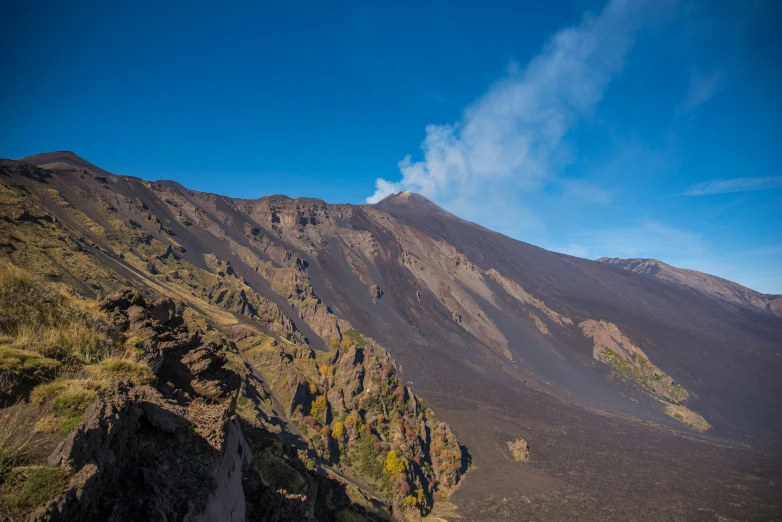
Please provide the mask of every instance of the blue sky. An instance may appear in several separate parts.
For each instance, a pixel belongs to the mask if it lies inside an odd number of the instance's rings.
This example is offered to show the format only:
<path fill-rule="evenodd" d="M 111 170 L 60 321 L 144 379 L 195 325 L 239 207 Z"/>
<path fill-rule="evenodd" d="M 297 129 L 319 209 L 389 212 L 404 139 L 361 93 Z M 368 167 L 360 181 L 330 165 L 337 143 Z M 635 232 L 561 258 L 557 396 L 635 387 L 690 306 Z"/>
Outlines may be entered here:
<path fill-rule="evenodd" d="M 191 188 L 242 197 L 258 197 L 272 193 L 319 197 L 331 202 L 360 203 L 399 189 L 417 191 L 463 217 L 530 243 L 582 257 L 654 257 L 675 265 L 713 273 L 768 293 L 782 293 L 782 174 L 779 143 L 782 132 L 782 37 L 774 31 L 782 24 L 782 5 L 774 1 L 638 0 L 554 2 L 363 2 L 231 3 L 228 8 L 201 1 L 162 7 L 151 2 L 14 2 L 4 8 L 5 26 L 0 38 L 3 80 L 0 84 L 0 157 L 17 158 L 50 150 L 71 150 L 109 171 L 152 179 L 174 179 Z"/>

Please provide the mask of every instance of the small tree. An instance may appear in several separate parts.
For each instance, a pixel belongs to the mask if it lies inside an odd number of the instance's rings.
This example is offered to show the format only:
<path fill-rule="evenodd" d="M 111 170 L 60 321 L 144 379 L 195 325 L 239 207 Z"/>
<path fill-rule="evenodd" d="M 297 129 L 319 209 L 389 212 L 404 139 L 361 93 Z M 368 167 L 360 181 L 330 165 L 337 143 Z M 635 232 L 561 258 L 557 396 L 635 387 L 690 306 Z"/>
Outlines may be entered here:
<path fill-rule="evenodd" d="M 344 435 L 344 426 L 343 422 L 338 421 L 334 426 L 332 434 L 335 439 L 341 439 Z"/>
<path fill-rule="evenodd" d="M 408 507 L 421 509 L 425 504 L 425 499 L 423 491 L 421 489 L 417 489 L 414 495 L 407 495 L 405 498 L 405 502 Z"/>
<path fill-rule="evenodd" d="M 310 415 L 318 419 L 325 415 L 328 403 L 325 395 L 320 395 L 313 401 L 310 407 Z"/>
<path fill-rule="evenodd" d="M 385 462 L 385 469 L 387 473 L 391 476 L 392 480 L 400 473 L 404 472 L 407 467 L 407 463 L 403 460 L 399 458 L 395 450 L 390 450 L 387 455 Z"/>

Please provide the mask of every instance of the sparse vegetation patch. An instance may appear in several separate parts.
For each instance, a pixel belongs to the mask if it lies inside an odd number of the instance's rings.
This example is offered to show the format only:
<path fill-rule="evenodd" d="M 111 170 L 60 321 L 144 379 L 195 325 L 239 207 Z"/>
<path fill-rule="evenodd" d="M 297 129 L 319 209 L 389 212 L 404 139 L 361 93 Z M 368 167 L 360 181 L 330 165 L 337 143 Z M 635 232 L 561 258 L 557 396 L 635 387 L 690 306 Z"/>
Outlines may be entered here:
<path fill-rule="evenodd" d="M 132 384 L 139 385 L 148 384 L 154 380 L 154 376 L 149 368 L 146 364 L 131 357 L 124 358 L 113 358 L 105 359 L 94 365 L 91 365 L 86 368 L 87 372 L 96 379 L 112 383 L 124 378 L 129 380 Z"/>
<path fill-rule="evenodd" d="M 524 439 L 518 439 L 515 441 L 511 441 L 507 442 L 508 449 L 509 449 L 513 457 L 517 461 L 525 461 L 529 459 L 530 452 L 529 451 L 529 447 L 527 443 Z"/>
<path fill-rule="evenodd" d="M 587 320 L 579 324 L 585 336 L 592 338 L 594 342 L 593 357 L 609 366 L 650 393 L 658 400 L 662 402 L 666 413 L 684 424 L 700 431 L 704 431 L 712 427 L 705 419 L 682 404 L 689 397 L 689 393 L 669 375 L 652 363 L 643 351 L 621 332 L 615 324 L 604 321 Z"/>
<path fill-rule="evenodd" d="M 67 474 L 62 468 L 50 466 L 32 466 L 30 467 L 16 468 L 11 475 L 9 480 L 18 492 L 5 495 L 2 500 L 5 505 L 11 508 L 22 509 L 28 509 L 33 508 L 51 499 L 57 494 L 64 490 L 67 484 Z"/>

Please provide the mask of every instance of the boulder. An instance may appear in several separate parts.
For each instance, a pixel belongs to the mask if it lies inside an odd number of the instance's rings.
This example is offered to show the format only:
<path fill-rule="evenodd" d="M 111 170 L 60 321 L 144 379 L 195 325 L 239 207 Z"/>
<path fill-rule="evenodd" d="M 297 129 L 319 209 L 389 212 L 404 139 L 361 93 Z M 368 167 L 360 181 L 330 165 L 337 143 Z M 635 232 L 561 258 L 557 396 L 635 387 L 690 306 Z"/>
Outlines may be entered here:
<path fill-rule="evenodd" d="M 155 301 L 150 307 L 150 314 L 153 320 L 161 323 L 166 324 L 172 321 L 176 314 L 176 306 L 174 302 L 171 298 L 163 298 Z"/>
<path fill-rule="evenodd" d="M 74 522 L 86 520 L 185 520 L 198 521 L 216 520 L 243 521 L 245 500 L 242 488 L 242 471 L 251 463 L 251 453 L 232 414 L 232 407 L 220 407 L 217 415 L 190 417 L 203 406 L 191 407 L 166 398 L 151 386 L 130 387 L 127 381 L 119 383 L 112 393 L 104 393 L 85 412 L 84 421 L 55 450 L 49 460 L 50 464 L 67 467 L 72 473 L 67 490 L 36 510 L 30 518 L 34 521 L 61 521 Z"/>

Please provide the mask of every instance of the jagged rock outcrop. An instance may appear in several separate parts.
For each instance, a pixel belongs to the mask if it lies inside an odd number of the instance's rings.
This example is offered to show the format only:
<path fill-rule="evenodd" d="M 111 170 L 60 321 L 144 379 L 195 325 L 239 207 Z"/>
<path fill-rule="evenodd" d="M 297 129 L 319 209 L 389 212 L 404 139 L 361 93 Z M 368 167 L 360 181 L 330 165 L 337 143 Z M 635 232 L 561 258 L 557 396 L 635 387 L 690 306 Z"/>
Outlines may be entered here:
<path fill-rule="evenodd" d="M 219 425 L 209 425 L 212 418 L 199 415 L 199 409 L 164 397 L 159 391 L 149 386 L 132 387 L 127 383 L 120 383 L 116 389 L 101 396 L 87 411 L 83 422 L 58 447 L 49 459 L 51 465 L 65 466 L 71 473 L 68 489 L 35 512 L 32 519 L 41 521 L 128 520 L 243 520 L 244 499 L 241 487 L 241 468 L 250 464 L 251 454 L 235 422 L 225 414 L 214 417 Z M 208 432 L 220 434 L 208 440 L 201 435 Z"/>
<path fill-rule="evenodd" d="M 227 424 L 223 448 L 223 457 L 219 462 L 216 474 L 216 487 L 208 499 L 203 512 L 193 518 L 194 522 L 210 522 L 214 521 L 243 522 L 246 518 L 246 499 L 242 479 L 242 472 L 250 465 L 252 457 L 238 422 L 233 420 Z"/>
<path fill-rule="evenodd" d="M 245 501 L 242 486 L 242 470 L 248 466 L 252 457 L 238 424 L 233 417 L 241 377 L 225 367 L 226 357 L 215 342 L 203 343 L 199 332 L 191 332 L 171 299 L 149 300 L 135 290 L 126 289 L 112 293 L 101 301 L 100 308 L 109 313 L 113 324 L 126 332 L 140 357 L 155 369 L 158 379 L 153 385 L 135 386 L 123 380 L 114 389 L 101 392 L 98 398 L 85 412 L 83 422 L 58 445 L 48 463 L 69 470 L 70 479 L 67 490 L 36 511 L 33 518 L 40 521 L 113 520 L 244 520 Z"/>
<path fill-rule="evenodd" d="M 237 392 L 241 378 L 234 372 L 225 368 L 227 360 L 225 353 L 221 352 L 222 347 L 214 342 L 202 343 L 199 331 L 189 331 L 182 318 L 176 314 L 176 304 L 169 298 L 156 300 L 150 303 L 137 291 L 127 289 L 112 293 L 103 299 L 100 305 L 102 309 L 112 313 L 115 324 L 125 328 L 138 345 L 137 350 L 159 378 L 188 393 L 219 402 Z"/>

